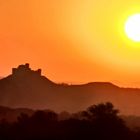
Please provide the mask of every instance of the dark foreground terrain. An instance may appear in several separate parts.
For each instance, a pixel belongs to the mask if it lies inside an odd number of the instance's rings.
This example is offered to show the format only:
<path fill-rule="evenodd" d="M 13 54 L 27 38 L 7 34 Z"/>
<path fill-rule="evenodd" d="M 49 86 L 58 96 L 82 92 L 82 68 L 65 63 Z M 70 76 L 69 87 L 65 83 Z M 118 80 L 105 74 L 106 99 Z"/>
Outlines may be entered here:
<path fill-rule="evenodd" d="M 70 114 L 66 112 L 63 112 L 59 114 L 49 110 L 39 111 L 26 110 L 26 114 L 24 109 L 16 110 L 15 113 L 20 112 L 18 118 L 12 121 L 11 120 L 9 121 L 4 118 L 4 108 L 3 111 L 1 110 L 0 115 L 3 115 L 3 119 L 1 116 L 0 127 L 0 140 L 140 140 L 140 133 L 139 128 L 135 129 L 131 129 L 127 127 L 125 123 L 118 114 L 118 110 L 114 108 L 114 106 L 110 103 L 102 103 L 100 104 L 91 106 L 85 110 L 74 114 Z M 8 111 L 5 111 L 5 115 L 6 113 Z"/>

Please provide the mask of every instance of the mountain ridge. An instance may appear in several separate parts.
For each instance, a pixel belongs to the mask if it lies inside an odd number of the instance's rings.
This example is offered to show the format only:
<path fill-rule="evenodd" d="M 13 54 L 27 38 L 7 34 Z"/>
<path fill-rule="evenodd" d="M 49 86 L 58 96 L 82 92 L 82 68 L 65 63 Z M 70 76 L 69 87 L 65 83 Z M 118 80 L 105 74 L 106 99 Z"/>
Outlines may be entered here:
<path fill-rule="evenodd" d="M 60 112 L 65 110 L 69 112 L 76 112 L 85 109 L 90 105 L 102 102 L 111 102 L 118 108 L 119 108 L 122 114 L 136 114 L 140 115 L 139 107 L 140 99 L 140 88 L 123 88 L 116 85 L 110 82 L 92 82 L 84 84 L 71 85 L 67 84 L 57 84 L 50 80 L 46 77 L 41 75 L 41 68 L 35 71 L 30 68 L 28 63 L 24 65 L 20 65 L 16 68 L 12 68 L 12 74 L 0 80 L 0 106 L 6 106 L 16 108 L 20 108 L 43 109 L 51 109 L 57 112 Z"/>

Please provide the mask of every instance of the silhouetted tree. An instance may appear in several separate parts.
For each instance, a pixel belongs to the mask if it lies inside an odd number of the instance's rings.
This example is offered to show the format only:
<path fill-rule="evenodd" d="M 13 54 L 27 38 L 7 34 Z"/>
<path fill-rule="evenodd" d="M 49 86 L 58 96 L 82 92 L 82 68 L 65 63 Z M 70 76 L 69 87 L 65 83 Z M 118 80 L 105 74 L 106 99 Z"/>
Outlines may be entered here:
<path fill-rule="evenodd" d="M 55 112 L 51 111 L 45 111 L 47 112 L 43 111 L 37 111 L 32 115 L 31 119 L 36 122 L 40 122 L 41 124 L 41 122 L 45 123 L 45 122 L 49 123 L 55 121 L 57 121 L 57 114 Z"/>
<path fill-rule="evenodd" d="M 97 105 L 93 105 L 89 107 L 86 111 L 83 112 L 84 117 L 88 118 L 89 120 L 94 121 L 96 119 L 112 118 L 116 118 L 117 120 L 118 116 L 119 110 L 115 109 L 114 108 L 113 104 L 108 102 L 106 103 L 102 103 Z"/>
<path fill-rule="evenodd" d="M 112 103 L 106 102 L 108 103 L 103 103 L 96 105 L 91 106 L 87 109 L 88 110 L 83 112 L 84 117 L 88 119 L 93 125 L 93 130 L 96 138 L 100 139 L 104 139 L 104 138 L 108 139 L 112 139 L 116 140 L 117 139 L 121 139 L 128 138 L 129 129 L 126 126 L 124 122 L 118 115 L 119 111 L 116 109 L 114 107 Z"/>

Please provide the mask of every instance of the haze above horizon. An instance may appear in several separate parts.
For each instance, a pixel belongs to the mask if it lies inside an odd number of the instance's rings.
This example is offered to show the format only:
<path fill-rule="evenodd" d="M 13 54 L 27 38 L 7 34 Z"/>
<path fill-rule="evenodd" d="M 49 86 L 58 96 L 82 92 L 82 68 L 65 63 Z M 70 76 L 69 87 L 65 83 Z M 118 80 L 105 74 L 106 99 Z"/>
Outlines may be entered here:
<path fill-rule="evenodd" d="M 0 11 L 1 15 L 0 22 L 0 47 L 1 51 L 0 60 L 0 76 L 5 77 L 11 73 L 11 68 L 29 62 L 33 69 L 42 68 L 44 75 L 53 81 L 63 83 L 63 82 L 72 83 L 86 83 L 94 81 L 105 82 L 103 81 L 111 82 L 120 86 L 127 87 L 140 87 L 140 43 L 135 43 L 131 41 L 125 36 L 123 31 L 124 27 L 124 23 L 129 16 L 136 13 L 140 13 L 140 0 L 113 0 L 101 0 L 97 1 L 89 0 L 51 0 L 23 0 L 25 1 L 12 0 L 6 1 L 0 2 Z"/>

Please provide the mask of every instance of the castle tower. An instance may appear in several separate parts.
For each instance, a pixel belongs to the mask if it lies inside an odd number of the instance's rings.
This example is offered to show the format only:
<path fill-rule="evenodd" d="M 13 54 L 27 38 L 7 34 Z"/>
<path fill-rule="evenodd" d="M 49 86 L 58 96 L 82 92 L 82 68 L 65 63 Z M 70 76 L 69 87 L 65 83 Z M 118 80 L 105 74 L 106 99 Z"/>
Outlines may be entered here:
<path fill-rule="evenodd" d="M 30 66 L 28 62 L 27 64 L 26 62 L 25 67 L 29 69 Z"/>
<path fill-rule="evenodd" d="M 41 71 L 43 70 L 39 69 L 36 71 L 41 77 Z"/>

